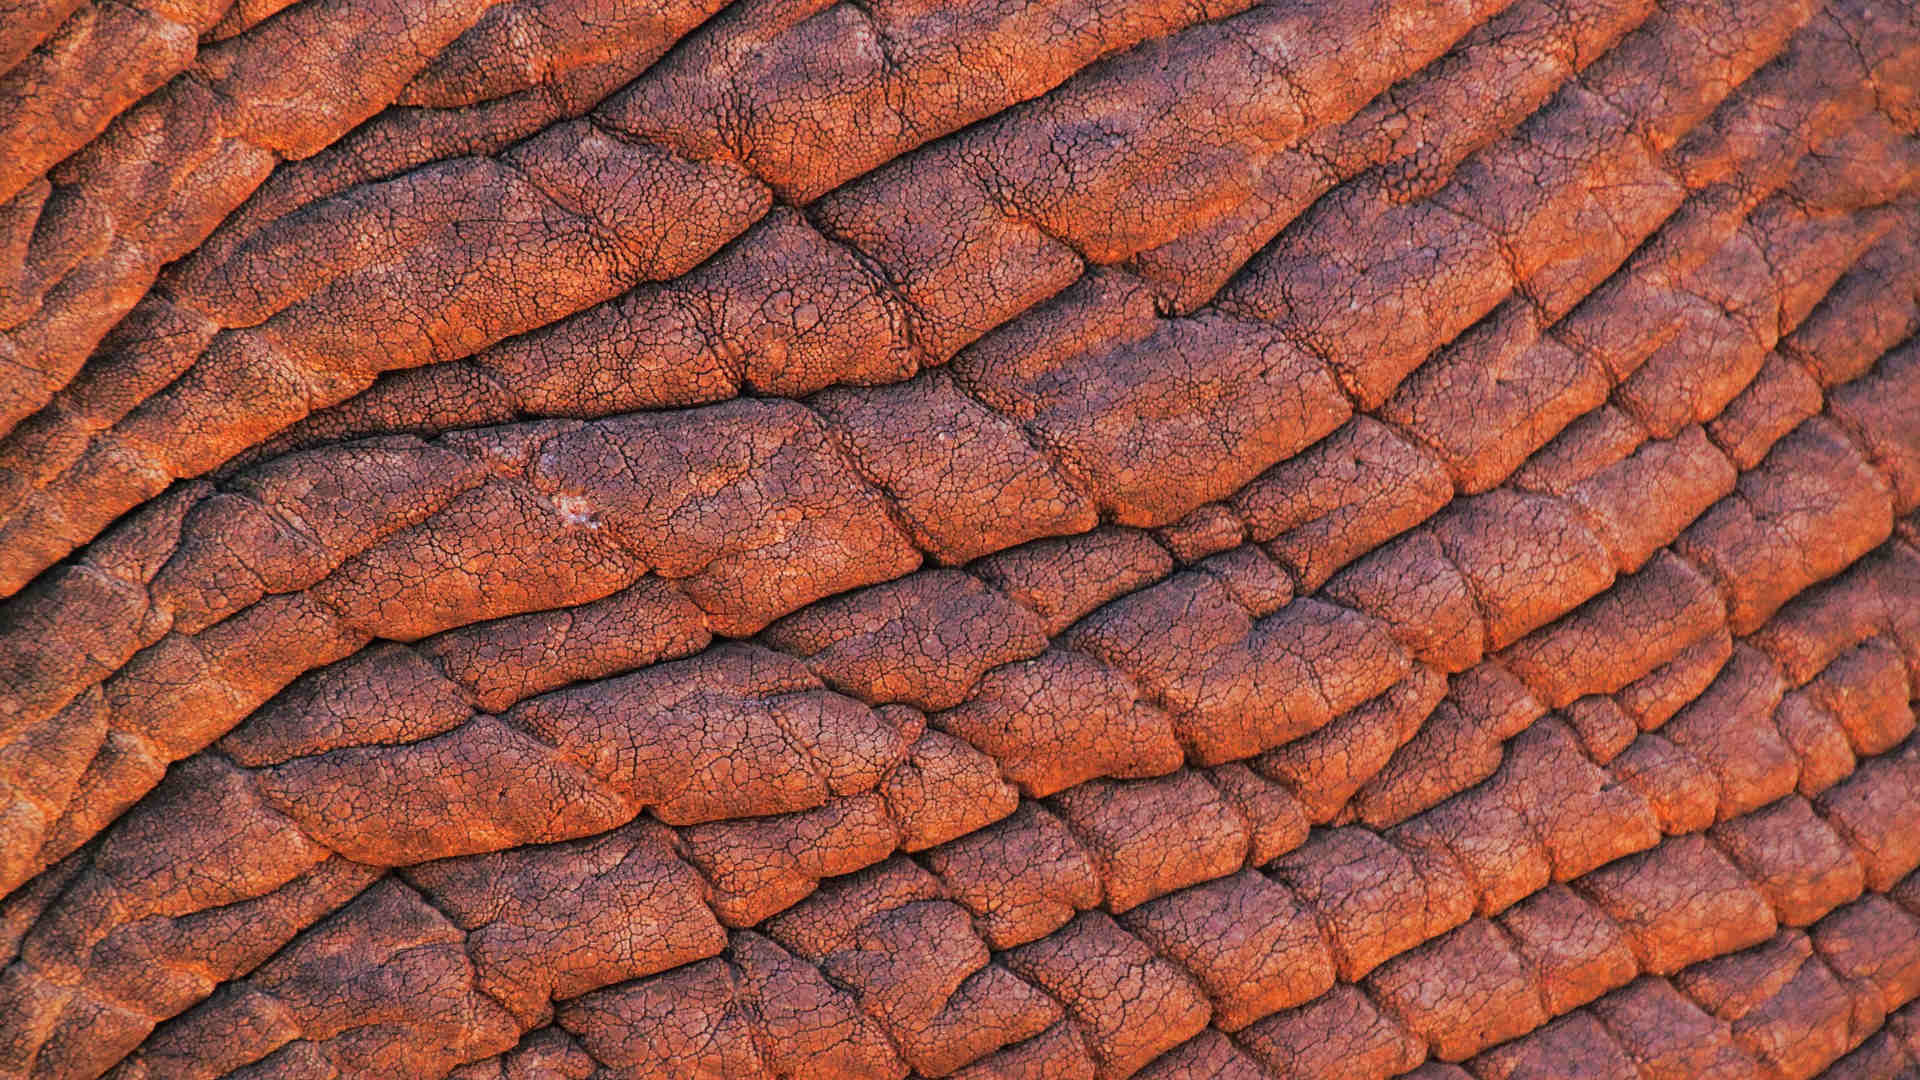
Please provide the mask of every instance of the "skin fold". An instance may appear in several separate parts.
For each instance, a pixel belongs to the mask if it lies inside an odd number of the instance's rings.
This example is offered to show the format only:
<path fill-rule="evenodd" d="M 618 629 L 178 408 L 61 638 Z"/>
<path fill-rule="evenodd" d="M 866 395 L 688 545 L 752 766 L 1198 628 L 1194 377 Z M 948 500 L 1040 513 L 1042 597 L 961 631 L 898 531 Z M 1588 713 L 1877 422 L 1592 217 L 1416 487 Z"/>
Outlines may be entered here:
<path fill-rule="evenodd" d="M 0 0 L 0 1077 L 887 1078 L 1888 1078 L 1920 1073 L 1920 13 L 1903 0 L 664 0 Z"/>

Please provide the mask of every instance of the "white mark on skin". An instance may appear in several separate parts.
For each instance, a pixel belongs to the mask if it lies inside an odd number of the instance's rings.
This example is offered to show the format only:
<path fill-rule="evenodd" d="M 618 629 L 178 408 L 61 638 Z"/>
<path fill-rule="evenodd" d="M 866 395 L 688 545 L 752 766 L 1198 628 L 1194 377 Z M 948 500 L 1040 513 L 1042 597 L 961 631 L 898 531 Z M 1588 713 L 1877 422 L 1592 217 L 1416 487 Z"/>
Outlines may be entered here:
<path fill-rule="evenodd" d="M 595 531 L 601 527 L 591 503 L 584 496 L 569 494 L 554 496 L 553 502 L 562 519 L 570 526 L 582 526 Z"/>

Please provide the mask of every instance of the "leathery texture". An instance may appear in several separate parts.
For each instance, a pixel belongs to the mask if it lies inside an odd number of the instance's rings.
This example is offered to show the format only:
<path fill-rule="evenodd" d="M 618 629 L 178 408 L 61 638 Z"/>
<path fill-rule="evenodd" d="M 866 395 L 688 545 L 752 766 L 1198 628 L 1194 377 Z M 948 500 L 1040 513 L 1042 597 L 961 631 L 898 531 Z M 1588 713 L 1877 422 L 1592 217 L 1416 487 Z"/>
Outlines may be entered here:
<path fill-rule="evenodd" d="M 1893 0 L 0 0 L 0 1077 L 906 1078 L 1895 1078 L 1920 1074 L 1920 8 Z"/>

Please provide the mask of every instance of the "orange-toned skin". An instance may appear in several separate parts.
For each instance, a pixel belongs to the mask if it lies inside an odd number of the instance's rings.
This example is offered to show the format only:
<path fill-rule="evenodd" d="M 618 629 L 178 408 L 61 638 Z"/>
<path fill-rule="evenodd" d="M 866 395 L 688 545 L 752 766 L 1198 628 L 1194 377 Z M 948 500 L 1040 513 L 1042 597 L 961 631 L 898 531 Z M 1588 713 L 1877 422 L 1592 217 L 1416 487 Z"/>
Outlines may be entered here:
<path fill-rule="evenodd" d="M 0 0 L 0 1078 L 322 1077 L 1173 1079 L 1920 1076 L 1920 12 L 1901 0 L 848 0 L 129 0 Z"/>

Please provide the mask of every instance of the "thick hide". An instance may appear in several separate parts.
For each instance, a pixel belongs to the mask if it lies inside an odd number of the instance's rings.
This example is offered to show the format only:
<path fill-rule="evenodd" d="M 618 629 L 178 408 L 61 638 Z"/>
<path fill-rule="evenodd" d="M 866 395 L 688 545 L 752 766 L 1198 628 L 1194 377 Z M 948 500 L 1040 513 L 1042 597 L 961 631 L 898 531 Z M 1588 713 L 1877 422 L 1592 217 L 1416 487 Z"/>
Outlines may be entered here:
<path fill-rule="evenodd" d="M 1883 0 L 0 0 L 0 1078 L 459 1078 L 463 1080 L 1384 1080 L 1788 1080 L 1920 1077 L 1920 6 Z"/>

